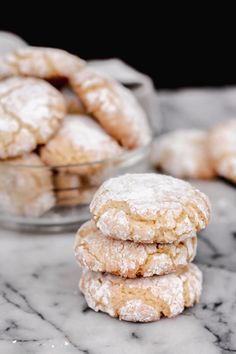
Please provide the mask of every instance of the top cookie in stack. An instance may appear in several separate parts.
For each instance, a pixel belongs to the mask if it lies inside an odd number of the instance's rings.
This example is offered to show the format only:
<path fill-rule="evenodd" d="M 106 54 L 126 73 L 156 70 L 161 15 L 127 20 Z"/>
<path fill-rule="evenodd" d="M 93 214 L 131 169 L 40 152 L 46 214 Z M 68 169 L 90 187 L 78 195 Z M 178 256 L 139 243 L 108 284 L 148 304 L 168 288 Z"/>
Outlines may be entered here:
<path fill-rule="evenodd" d="M 105 236 L 119 239 L 145 243 L 150 243 L 154 242 L 161 243 L 179 242 L 195 235 L 197 231 L 205 228 L 208 223 L 210 214 L 210 208 L 208 199 L 205 195 L 188 183 L 179 179 L 159 174 L 132 174 L 125 175 L 106 181 L 96 193 L 91 204 L 90 209 L 97 226 Z"/>
<path fill-rule="evenodd" d="M 187 182 L 163 175 L 151 174 L 129 174 L 107 180 L 96 192 L 90 207 L 94 219 L 82 225 L 77 234 L 75 245 L 75 252 L 78 263 L 85 269 L 80 282 L 80 289 L 84 294 L 89 306 L 96 311 L 101 310 L 121 319 L 131 321 L 146 322 L 160 319 L 162 315 L 169 317 L 175 316 L 198 301 L 201 293 L 202 276 L 200 270 L 194 265 L 190 263 L 196 254 L 197 241 L 196 232 L 202 229 L 208 224 L 210 216 L 210 206 L 208 198 L 202 193 Z"/>

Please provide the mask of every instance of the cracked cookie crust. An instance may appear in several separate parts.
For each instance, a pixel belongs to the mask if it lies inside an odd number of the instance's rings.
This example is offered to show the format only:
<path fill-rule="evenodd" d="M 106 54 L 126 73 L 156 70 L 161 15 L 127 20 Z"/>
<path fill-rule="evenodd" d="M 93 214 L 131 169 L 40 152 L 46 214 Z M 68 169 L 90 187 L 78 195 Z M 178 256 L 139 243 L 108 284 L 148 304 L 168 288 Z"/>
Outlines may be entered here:
<path fill-rule="evenodd" d="M 114 139 L 111 138 L 99 125 L 99 124 L 90 117 L 85 115 L 80 115 L 67 115 L 61 127 L 51 140 L 44 146 L 40 150 L 40 155 L 43 161 L 48 165 L 58 166 L 59 165 L 76 165 L 64 169 L 65 172 L 78 173 L 90 173 L 94 170 L 99 170 L 103 166 L 100 163 L 88 165 L 90 163 L 116 157 L 123 152 L 123 150 Z M 77 167 L 76 164 L 85 164 Z"/>
<path fill-rule="evenodd" d="M 104 74 L 96 70 L 89 67 L 85 67 L 75 73 L 71 78 L 71 85 L 80 98 L 86 109 L 86 110 L 96 118 L 107 132 L 117 140 L 126 148 L 136 148 L 149 142 L 151 138 L 151 133 L 145 113 L 131 92 L 120 84 Z"/>
<path fill-rule="evenodd" d="M 4 70 L 0 71 L 0 77 L 4 78 L 10 76 L 25 76 L 36 77 L 49 80 L 52 79 L 68 79 L 72 74 L 80 69 L 85 65 L 85 62 L 78 57 L 71 54 L 63 50 L 54 48 L 32 47 L 27 47 L 25 48 L 21 48 L 0 58 L 3 65 Z"/>
<path fill-rule="evenodd" d="M 197 238 L 193 237 L 177 244 L 142 244 L 129 241 L 115 240 L 108 237 L 104 237 L 98 229 L 93 221 L 88 221 L 80 227 L 77 233 L 74 247 L 76 259 L 80 266 L 95 271 L 105 272 L 124 277 L 133 278 L 140 276 L 148 277 L 154 275 L 162 275 L 174 272 L 179 268 L 187 265 L 195 257 L 197 245 Z"/>
<path fill-rule="evenodd" d="M 65 115 L 65 103 L 62 95 L 53 87 L 45 81 L 39 79 L 15 77 L 4 80 L 0 82 L 0 158 L 5 159 L 11 157 L 15 157 L 34 150 L 38 144 L 46 143 L 53 133 L 55 133 Z"/>
<path fill-rule="evenodd" d="M 195 236 L 196 232 L 206 227 L 209 221 L 211 211 L 210 202 L 206 195 L 188 183 L 184 181 L 168 176 L 157 174 L 148 173 L 144 174 L 128 174 L 106 180 L 95 194 L 90 206 L 90 210 L 97 226 L 104 236 L 108 236 L 116 239 L 129 240 L 144 243 L 166 243 L 179 242 L 191 237 Z"/>
<path fill-rule="evenodd" d="M 79 285 L 81 290 L 84 295 L 89 307 L 96 311 L 102 311 L 107 313 L 113 317 L 117 317 L 122 320 L 137 322 L 147 322 L 159 320 L 162 316 L 169 317 L 173 317 L 183 312 L 185 307 L 190 307 L 199 301 L 202 287 L 202 274 L 198 267 L 194 264 L 190 264 L 176 273 L 160 276 L 155 276 L 146 278 L 126 279 L 105 273 L 95 272 L 84 270 Z"/>

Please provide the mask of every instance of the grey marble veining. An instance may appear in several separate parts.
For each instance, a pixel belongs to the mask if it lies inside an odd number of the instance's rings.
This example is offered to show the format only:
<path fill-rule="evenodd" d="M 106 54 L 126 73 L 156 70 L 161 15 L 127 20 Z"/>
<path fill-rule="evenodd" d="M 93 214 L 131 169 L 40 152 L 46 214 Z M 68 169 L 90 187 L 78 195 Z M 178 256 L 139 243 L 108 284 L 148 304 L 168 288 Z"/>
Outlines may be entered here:
<path fill-rule="evenodd" d="M 204 274 L 204 287 L 200 304 L 173 319 L 164 319 L 159 322 L 147 324 L 135 324 L 117 321 L 101 313 L 95 313 L 87 307 L 82 295 L 78 292 L 77 287 L 80 271 L 74 260 L 72 248 L 75 237 L 71 234 L 54 236 L 42 235 L 24 235 L 1 230 L 0 240 L 0 353 L 58 353 L 167 353 L 222 353 L 236 352 L 236 224 L 234 215 L 236 210 L 236 189 L 223 181 L 207 182 L 193 182 L 209 195 L 213 202 L 214 214 L 210 227 L 199 235 L 198 253 L 196 259 Z M 229 209 L 229 214 L 224 213 Z"/>
<path fill-rule="evenodd" d="M 48 354 L 52 353 L 118 354 L 122 353 L 147 354 L 199 354 L 236 353 L 236 196 L 236 187 L 222 180 L 217 180 L 213 182 L 193 181 L 195 185 L 208 194 L 213 204 L 213 218 L 208 228 L 198 235 L 198 253 L 195 261 L 203 271 L 204 279 L 203 293 L 199 304 L 176 318 L 162 320 L 156 323 L 138 324 L 122 322 L 101 313 L 95 313 L 87 307 L 83 297 L 78 291 L 78 283 L 80 271 L 74 260 L 73 252 L 74 234 L 56 235 L 26 235 L 0 230 L 0 354 Z M 175 110 L 175 119 L 178 111 L 181 116 L 181 110 Z M 170 105 L 174 106 L 172 94 Z M 170 117 L 169 124 L 174 120 Z M 167 100 L 166 96 L 160 99 Z"/>

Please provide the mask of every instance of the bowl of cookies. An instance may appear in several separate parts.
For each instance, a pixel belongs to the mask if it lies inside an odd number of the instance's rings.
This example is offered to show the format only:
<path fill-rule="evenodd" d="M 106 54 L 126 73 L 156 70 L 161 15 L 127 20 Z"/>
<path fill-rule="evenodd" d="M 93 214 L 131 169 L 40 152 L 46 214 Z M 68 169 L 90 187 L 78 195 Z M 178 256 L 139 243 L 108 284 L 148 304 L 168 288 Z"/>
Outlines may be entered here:
<path fill-rule="evenodd" d="M 76 228 L 80 222 L 89 218 L 88 206 L 96 190 L 107 178 L 129 172 L 144 172 L 147 168 L 152 136 L 147 116 L 132 92 L 107 75 L 89 66 L 80 58 L 62 50 L 49 48 L 24 47 L 0 57 L 0 222 L 4 227 L 56 231 Z"/>

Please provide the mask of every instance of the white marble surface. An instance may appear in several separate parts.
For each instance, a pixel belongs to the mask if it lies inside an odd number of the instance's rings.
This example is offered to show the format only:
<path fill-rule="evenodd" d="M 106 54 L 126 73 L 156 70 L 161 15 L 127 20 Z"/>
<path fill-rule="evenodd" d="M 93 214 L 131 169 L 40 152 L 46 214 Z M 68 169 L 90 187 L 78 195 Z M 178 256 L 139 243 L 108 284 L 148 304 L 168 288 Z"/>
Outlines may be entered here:
<path fill-rule="evenodd" d="M 72 250 L 74 237 L 72 234 L 60 235 L 27 235 L 4 231 L 0 234 L 0 353 L 6 354 L 11 353 L 23 354 L 30 353 L 112 353 L 197 353 L 221 353 L 236 352 L 236 222 L 235 218 L 236 208 L 236 189 L 225 182 L 195 182 L 199 187 L 209 195 L 213 202 L 214 216 L 208 229 L 199 235 L 199 246 L 196 261 L 200 266 L 204 275 L 204 287 L 200 304 L 176 318 L 148 324 L 136 324 L 121 322 L 101 313 L 95 313 L 87 308 L 82 295 L 78 293 L 77 288 L 80 271 L 75 263 Z"/>
<path fill-rule="evenodd" d="M 164 319 L 156 323 L 140 324 L 121 322 L 101 313 L 96 313 L 88 309 L 82 296 L 77 289 L 80 271 L 74 260 L 73 251 L 74 234 L 53 235 L 23 234 L 1 230 L 0 235 L 0 354 L 57 353 L 114 354 L 127 353 L 200 354 L 211 354 L 236 352 L 236 199 L 236 187 L 220 180 L 213 182 L 193 182 L 202 190 L 208 194 L 213 204 L 213 217 L 210 226 L 199 235 L 199 245 L 196 260 L 204 274 L 204 286 L 200 304 L 173 319 Z M 172 108 L 171 113 L 165 123 L 178 122 L 176 115 L 181 112 Z M 161 96 L 161 103 L 167 106 L 166 96 Z"/>

